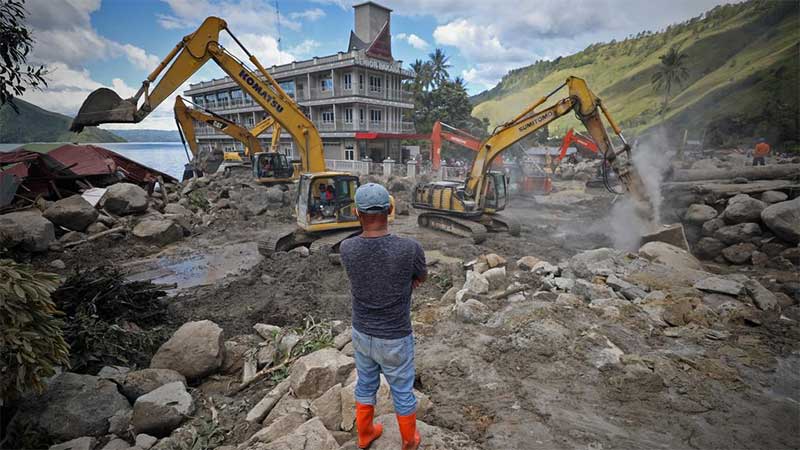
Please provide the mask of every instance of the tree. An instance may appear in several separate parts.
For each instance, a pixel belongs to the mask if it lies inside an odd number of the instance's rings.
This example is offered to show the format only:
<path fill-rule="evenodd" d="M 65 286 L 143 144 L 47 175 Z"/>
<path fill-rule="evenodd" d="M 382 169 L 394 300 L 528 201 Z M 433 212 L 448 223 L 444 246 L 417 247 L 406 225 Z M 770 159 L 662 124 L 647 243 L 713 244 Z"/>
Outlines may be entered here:
<path fill-rule="evenodd" d="M 429 90 L 433 83 L 432 71 L 430 62 L 424 62 L 418 59 L 411 64 L 411 69 L 415 74 L 412 85 L 412 90 L 415 92 L 420 92 Z"/>
<path fill-rule="evenodd" d="M 673 46 L 663 55 L 659 57 L 661 62 L 651 79 L 651 83 L 656 91 L 664 91 L 664 99 L 661 114 L 665 114 L 670 94 L 674 86 L 683 84 L 689 78 L 689 72 L 685 65 L 688 57 L 685 53 L 680 52 L 677 46 Z"/>
<path fill-rule="evenodd" d="M 449 58 L 440 48 L 436 48 L 434 52 L 430 53 L 429 56 L 431 67 L 431 73 L 433 81 L 438 85 L 440 85 L 449 79 L 449 74 L 447 69 L 453 66 L 448 64 Z"/>
<path fill-rule="evenodd" d="M 28 88 L 37 89 L 47 85 L 45 77 L 47 70 L 45 66 L 30 65 L 27 60 L 33 46 L 32 36 L 24 24 L 25 15 L 24 0 L 0 0 L 0 106 L 7 103 L 19 114 L 18 107 L 14 104 L 13 99 L 22 95 Z"/>

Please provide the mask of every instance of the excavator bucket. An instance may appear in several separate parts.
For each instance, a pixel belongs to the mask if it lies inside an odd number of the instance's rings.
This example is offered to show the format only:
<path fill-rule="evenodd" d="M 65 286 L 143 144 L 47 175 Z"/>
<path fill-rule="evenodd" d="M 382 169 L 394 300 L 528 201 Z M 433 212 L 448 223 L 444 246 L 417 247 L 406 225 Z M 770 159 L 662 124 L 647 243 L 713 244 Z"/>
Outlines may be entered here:
<path fill-rule="evenodd" d="M 105 123 L 133 123 L 137 122 L 135 117 L 136 105 L 134 101 L 122 99 L 117 93 L 110 89 L 106 88 L 99 88 L 91 93 L 84 102 L 80 109 L 78 114 L 73 120 L 70 130 L 74 132 L 81 132 L 85 126 L 93 126 Z"/>

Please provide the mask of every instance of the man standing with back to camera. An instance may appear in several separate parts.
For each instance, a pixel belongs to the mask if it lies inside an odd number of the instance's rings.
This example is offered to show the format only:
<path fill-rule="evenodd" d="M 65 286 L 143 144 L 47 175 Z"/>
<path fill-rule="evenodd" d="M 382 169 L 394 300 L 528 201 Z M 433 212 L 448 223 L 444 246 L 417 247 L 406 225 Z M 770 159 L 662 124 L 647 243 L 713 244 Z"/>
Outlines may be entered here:
<path fill-rule="evenodd" d="M 414 342 L 410 319 L 411 294 L 427 277 L 425 258 L 421 245 L 416 241 L 389 234 L 388 217 L 392 211 L 389 193 L 382 185 L 369 183 L 358 188 L 355 195 L 356 210 L 362 227 L 362 234 L 341 242 L 340 251 L 341 259 L 350 280 L 352 297 L 352 339 L 358 379 L 355 390 L 358 448 L 366 448 L 382 434 L 383 424 L 373 424 L 374 408 L 382 372 L 389 383 L 402 441 L 402 450 L 414 450 L 419 447 L 420 437 L 416 429 L 416 399 L 413 393 L 415 375 Z"/>

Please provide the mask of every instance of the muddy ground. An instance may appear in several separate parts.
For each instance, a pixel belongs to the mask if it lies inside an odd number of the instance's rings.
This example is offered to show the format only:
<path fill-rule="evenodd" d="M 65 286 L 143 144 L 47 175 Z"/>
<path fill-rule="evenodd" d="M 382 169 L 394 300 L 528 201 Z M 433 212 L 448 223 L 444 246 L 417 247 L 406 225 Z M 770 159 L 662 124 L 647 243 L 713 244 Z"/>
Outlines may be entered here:
<path fill-rule="evenodd" d="M 667 336 L 634 313 L 613 317 L 583 306 L 555 305 L 552 298 L 528 298 L 523 302 L 501 299 L 487 305 L 504 320 L 484 325 L 466 324 L 452 319 L 451 304 L 441 298 L 450 287 L 463 283 L 461 264 L 485 253 L 498 253 L 511 262 L 527 254 L 555 263 L 585 250 L 611 246 L 607 216 L 615 197 L 599 190 L 547 199 L 514 199 L 511 211 L 523 223 L 520 237 L 494 233 L 480 246 L 447 234 L 418 228 L 413 210 L 410 216 L 398 216 L 391 231 L 417 239 L 436 263 L 431 268 L 432 278 L 414 293 L 413 316 L 417 343 L 417 388 L 430 396 L 435 408 L 423 419 L 432 424 L 465 433 L 485 449 L 621 448 L 800 448 L 800 341 L 798 305 L 783 310 L 784 319 L 734 325 L 724 339 L 712 338 L 687 326 L 680 336 Z M 271 233 L 293 227 L 289 215 L 260 216 L 243 220 L 233 213 L 166 250 L 121 241 L 99 240 L 65 253 L 42 257 L 33 263 L 44 265 L 55 256 L 67 262 L 67 270 L 99 264 L 122 266 L 131 277 L 179 284 L 169 302 L 175 327 L 189 320 L 211 319 L 225 330 L 226 337 L 251 333 L 255 322 L 298 327 L 305 318 L 350 320 L 349 286 L 343 268 L 332 263 L 326 255 L 278 254 L 266 260 L 257 253 L 257 242 Z M 623 367 L 596 367 L 596 349 L 608 338 L 629 358 Z M 252 432 L 233 422 L 267 390 L 265 386 L 242 393 L 250 396 L 228 418 L 231 438 Z M 794 274 L 762 273 L 760 278 L 790 277 Z M 726 267 L 714 267 L 719 271 L 736 270 Z"/>

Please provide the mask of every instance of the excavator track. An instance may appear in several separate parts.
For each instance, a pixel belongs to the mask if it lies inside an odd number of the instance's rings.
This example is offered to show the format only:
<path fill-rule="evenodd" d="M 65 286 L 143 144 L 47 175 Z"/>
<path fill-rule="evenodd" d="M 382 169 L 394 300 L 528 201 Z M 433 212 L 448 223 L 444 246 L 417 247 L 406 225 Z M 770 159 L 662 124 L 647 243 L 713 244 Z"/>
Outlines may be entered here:
<path fill-rule="evenodd" d="M 496 213 L 489 215 L 482 216 L 482 223 L 484 223 L 490 231 L 506 231 L 511 235 L 516 237 L 520 235 L 521 227 L 517 219 L 510 215 L 502 213 Z"/>
<path fill-rule="evenodd" d="M 272 235 L 258 242 L 258 247 L 259 253 L 266 257 L 270 257 L 277 252 L 286 252 L 300 246 L 307 246 L 313 242 L 313 238 L 310 236 L 300 232 L 294 231 L 293 232 L 281 234 Z"/>
<path fill-rule="evenodd" d="M 338 253 L 339 246 L 343 240 L 361 233 L 361 229 L 350 229 L 342 231 L 327 233 L 316 239 L 310 244 L 309 249 L 311 253 L 322 253 L 326 254 L 333 253 Z"/>
<path fill-rule="evenodd" d="M 479 244 L 486 240 L 487 228 L 483 225 L 473 221 L 459 218 L 443 214 L 429 213 L 421 213 L 418 217 L 418 226 L 442 231 L 462 237 L 472 238 L 474 243 Z"/>

